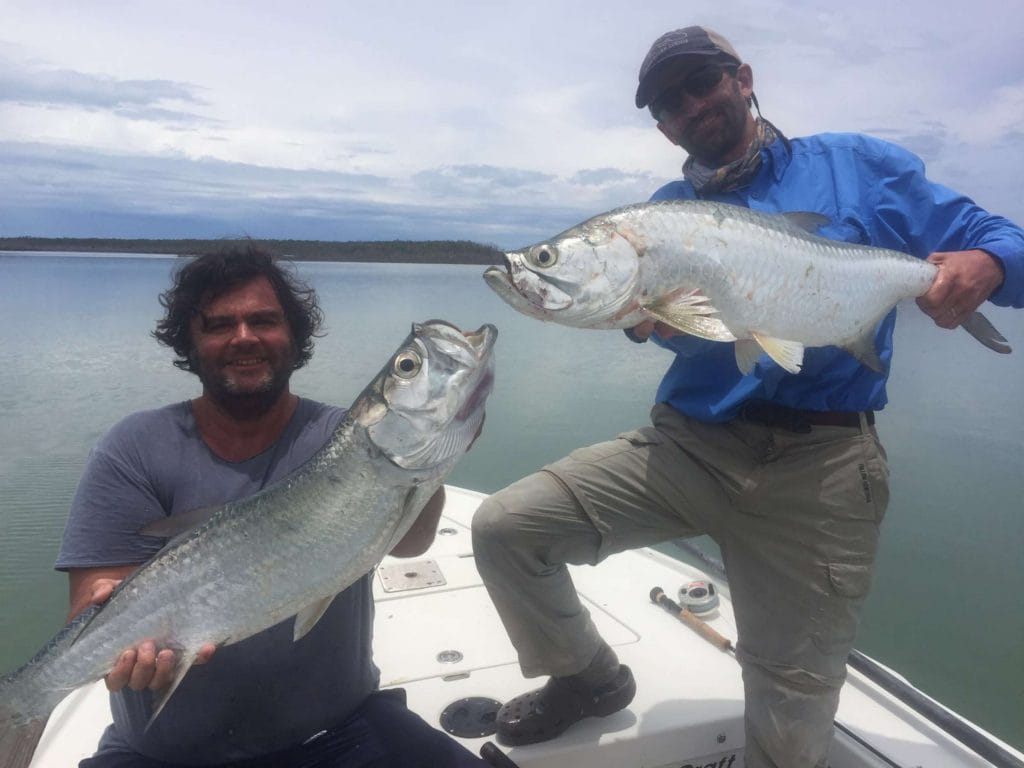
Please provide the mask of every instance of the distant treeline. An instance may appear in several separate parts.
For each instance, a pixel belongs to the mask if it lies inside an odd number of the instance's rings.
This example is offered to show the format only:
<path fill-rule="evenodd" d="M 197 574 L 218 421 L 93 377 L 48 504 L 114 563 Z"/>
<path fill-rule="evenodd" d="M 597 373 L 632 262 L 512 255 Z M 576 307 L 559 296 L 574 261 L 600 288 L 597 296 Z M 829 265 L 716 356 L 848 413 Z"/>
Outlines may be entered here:
<path fill-rule="evenodd" d="M 235 247 L 256 244 L 276 254 L 300 261 L 341 261 L 463 264 L 497 264 L 502 262 L 502 253 L 494 247 L 469 241 L 320 241 L 296 240 L 218 239 L 212 240 L 184 239 L 62 238 L 0 237 L 0 251 L 48 251 L 142 253 L 188 256 Z"/>

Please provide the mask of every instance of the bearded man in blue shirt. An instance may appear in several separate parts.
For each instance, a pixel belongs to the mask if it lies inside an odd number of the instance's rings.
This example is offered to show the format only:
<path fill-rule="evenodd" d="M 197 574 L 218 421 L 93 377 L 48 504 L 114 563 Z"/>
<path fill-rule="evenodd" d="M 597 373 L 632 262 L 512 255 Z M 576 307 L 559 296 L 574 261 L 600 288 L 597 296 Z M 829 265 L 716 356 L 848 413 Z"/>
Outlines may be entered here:
<path fill-rule="evenodd" d="M 574 589 L 565 564 L 595 564 L 612 553 L 673 538 L 710 534 L 722 548 L 736 619 L 745 694 L 746 765 L 750 768 L 825 766 L 848 655 L 871 580 L 880 526 L 888 501 L 888 468 L 873 416 L 886 404 L 885 385 L 891 358 L 895 310 L 879 325 L 875 341 L 884 371 L 874 372 L 837 347 L 807 349 L 801 373 L 792 376 L 763 355 L 749 375 L 738 371 L 730 345 L 681 335 L 651 321 L 626 332 L 636 342 L 649 338 L 677 354 L 657 393 L 651 425 L 576 452 L 488 498 L 474 518 L 474 547 L 479 570 L 516 649 L 524 676 L 551 675 L 547 685 L 507 702 L 498 715 L 498 741 L 517 746 L 552 739 L 583 717 L 608 715 L 629 705 L 636 687 L 631 673 L 597 632 Z M 834 239 L 900 250 L 936 263 L 939 275 L 918 304 L 942 328 L 955 328 L 986 299 L 1003 306 L 1024 307 L 1024 231 L 949 189 L 927 180 L 921 160 L 897 146 L 860 134 L 827 134 L 789 140 L 757 111 L 752 70 L 720 34 L 696 25 L 667 33 L 655 41 L 641 66 L 635 105 L 649 109 L 664 137 L 688 152 L 682 179 L 659 188 L 652 200 L 707 198 L 767 212 L 814 211 L 830 219 L 820 233 Z"/>

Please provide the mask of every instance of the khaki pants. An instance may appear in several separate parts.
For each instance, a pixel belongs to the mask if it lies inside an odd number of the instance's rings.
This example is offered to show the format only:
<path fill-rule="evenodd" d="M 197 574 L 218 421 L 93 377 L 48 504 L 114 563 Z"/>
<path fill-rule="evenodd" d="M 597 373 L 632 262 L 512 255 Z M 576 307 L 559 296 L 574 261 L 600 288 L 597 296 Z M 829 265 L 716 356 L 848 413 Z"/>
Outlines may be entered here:
<path fill-rule="evenodd" d="M 473 521 L 474 550 L 479 571 L 516 649 L 524 676 L 569 675 L 585 669 L 603 643 L 573 586 L 565 564 L 596 564 L 610 554 L 675 538 L 709 533 L 722 548 L 738 629 L 737 648 L 745 689 L 746 766 L 754 768 L 825 765 L 838 698 L 862 605 L 870 586 L 880 524 L 888 501 L 888 471 L 885 454 L 872 427 L 862 418 L 860 428 L 815 426 L 806 434 L 739 421 L 713 425 L 692 420 L 663 404 L 652 410 L 652 425 L 579 450 L 491 496 L 480 507 Z"/>

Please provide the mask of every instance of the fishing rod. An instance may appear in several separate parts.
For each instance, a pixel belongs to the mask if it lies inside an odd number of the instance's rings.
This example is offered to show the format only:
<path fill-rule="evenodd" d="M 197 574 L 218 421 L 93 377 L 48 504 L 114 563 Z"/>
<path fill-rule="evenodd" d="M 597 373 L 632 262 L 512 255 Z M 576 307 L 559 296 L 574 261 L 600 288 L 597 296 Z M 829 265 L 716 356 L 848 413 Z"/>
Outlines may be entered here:
<path fill-rule="evenodd" d="M 660 587 L 654 587 L 650 593 L 650 599 L 674 616 L 700 636 L 716 647 L 735 656 L 735 650 L 731 640 L 723 636 L 684 606 L 679 605 L 669 598 Z M 834 726 L 871 753 L 891 768 L 903 768 L 900 765 L 848 728 L 837 721 L 833 721 Z"/>
<path fill-rule="evenodd" d="M 650 593 L 651 601 L 659 605 L 686 625 L 700 636 L 724 652 L 734 652 L 733 644 L 730 640 L 719 633 L 708 624 L 692 613 L 687 607 L 681 606 L 669 598 L 660 587 L 654 587 Z"/>
<path fill-rule="evenodd" d="M 917 690 L 907 682 L 893 674 L 869 657 L 853 648 L 847 659 L 848 665 L 972 751 L 998 768 L 1024 768 L 1024 763 L 999 744 L 991 737 Z M 686 551 L 697 558 L 726 582 L 727 578 L 724 563 L 705 553 L 689 541 L 678 539 L 671 542 L 677 547 Z M 848 729 L 843 728 L 844 732 L 850 733 Z"/>

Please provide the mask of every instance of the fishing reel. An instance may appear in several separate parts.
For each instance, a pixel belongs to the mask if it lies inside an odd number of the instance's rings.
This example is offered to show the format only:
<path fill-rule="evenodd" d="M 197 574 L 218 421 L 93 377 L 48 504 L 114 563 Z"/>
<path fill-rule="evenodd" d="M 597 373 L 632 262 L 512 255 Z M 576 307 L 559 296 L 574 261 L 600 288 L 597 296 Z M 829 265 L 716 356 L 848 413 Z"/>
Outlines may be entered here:
<path fill-rule="evenodd" d="M 679 604 L 695 615 L 709 614 L 719 606 L 719 598 L 718 593 L 712 582 L 708 580 L 696 580 L 684 585 L 679 589 Z"/>

